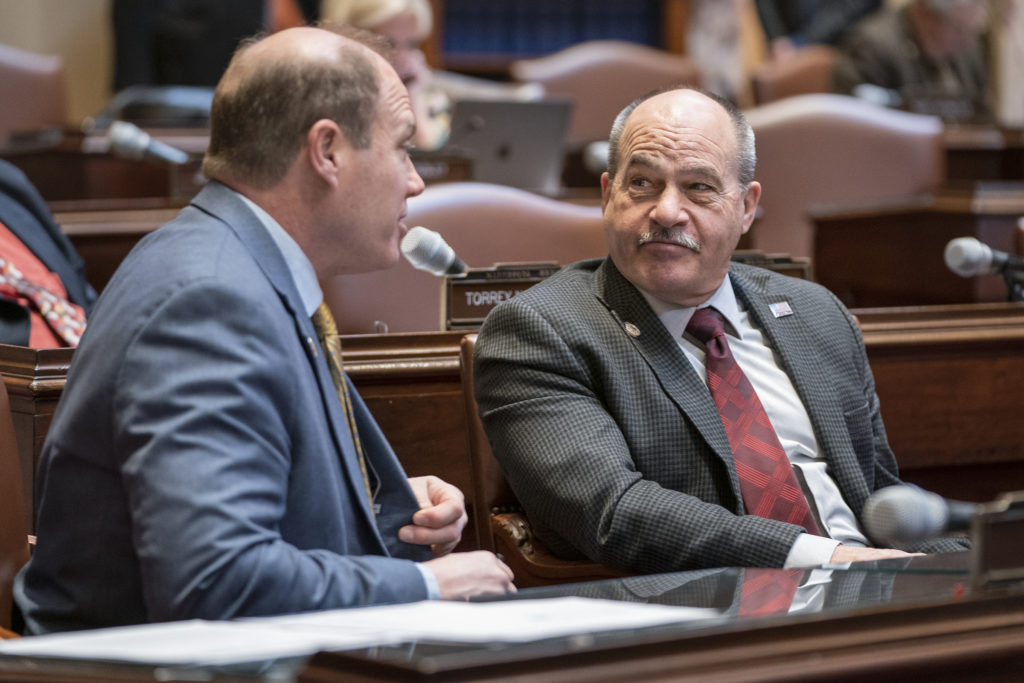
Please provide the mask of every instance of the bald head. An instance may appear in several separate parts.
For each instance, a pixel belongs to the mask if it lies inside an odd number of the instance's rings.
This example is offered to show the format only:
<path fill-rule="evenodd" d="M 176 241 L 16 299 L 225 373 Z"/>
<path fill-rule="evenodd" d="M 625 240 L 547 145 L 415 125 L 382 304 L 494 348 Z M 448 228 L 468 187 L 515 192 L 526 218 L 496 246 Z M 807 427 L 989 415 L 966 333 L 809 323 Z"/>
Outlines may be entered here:
<path fill-rule="evenodd" d="M 272 187 L 281 180 L 303 146 L 306 134 L 316 121 L 326 118 L 335 121 L 354 148 L 367 148 L 380 89 L 380 75 L 391 68 L 381 56 L 350 38 L 318 28 L 298 27 L 244 43 L 236 53 L 216 89 L 211 112 L 210 144 L 203 165 L 204 175 L 218 180 L 239 182 L 263 189 Z"/>
<path fill-rule="evenodd" d="M 613 123 L 609 140 L 608 163 L 608 175 L 614 180 L 622 162 L 621 155 L 622 137 L 634 112 L 641 108 L 658 110 L 667 123 L 674 125 L 685 123 L 700 125 L 697 120 L 687 121 L 693 116 L 705 116 L 716 113 L 724 112 L 729 117 L 736 145 L 735 155 L 738 180 L 743 187 L 753 181 L 756 164 L 756 154 L 754 134 L 745 116 L 732 102 L 715 94 L 693 86 L 681 86 L 653 91 L 635 100 L 621 111 Z"/>

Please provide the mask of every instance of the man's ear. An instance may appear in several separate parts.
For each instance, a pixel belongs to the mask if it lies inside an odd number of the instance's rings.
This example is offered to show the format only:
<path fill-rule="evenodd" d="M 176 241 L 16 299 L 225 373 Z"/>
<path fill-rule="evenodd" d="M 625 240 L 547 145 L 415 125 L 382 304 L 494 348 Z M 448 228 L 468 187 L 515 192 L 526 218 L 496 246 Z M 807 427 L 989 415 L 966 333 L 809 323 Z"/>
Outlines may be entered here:
<path fill-rule="evenodd" d="M 603 211 L 608 203 L 610 196 L 612 180 L 607 172 L 603 172 L 600 179 L 601 191 L 601 205 Z"/>
<path fill-rule="evenodd" d="M 760 183 L 756 181 L 752 181 L 749 185 L 744 195 L 743 202 L 744 205 L 742 233 L 745 234 L 751 227 L 757 214 L 757 208 L 761 194 L 761 188 Z"/>
<path fill-rule="evenodd" d="M 348 161 L 347 156 L 351 149 L 347 139 L 335 122 L 329 119 L 319 119 L 309 130 L 307 134 L 307 152 L 308 158 L 314 172 L 330 184 L 335 185 L 338 181 L 338 174 Z"/>

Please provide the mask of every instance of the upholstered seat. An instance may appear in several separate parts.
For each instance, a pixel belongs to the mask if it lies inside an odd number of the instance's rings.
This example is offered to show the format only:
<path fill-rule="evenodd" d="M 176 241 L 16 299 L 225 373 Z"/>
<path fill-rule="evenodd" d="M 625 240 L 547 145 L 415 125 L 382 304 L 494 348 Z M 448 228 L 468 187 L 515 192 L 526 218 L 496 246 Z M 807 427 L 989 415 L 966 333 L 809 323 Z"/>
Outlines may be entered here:
<path fill-rule="evenodd" d="M 462 260 L 471 267 L 489 267 L 498 262 L 556 262 L 562 265 L 585 258 L 606 255 L 600 207 L 572 204 L 506 186 L 468 182 L 429 186 L 423 194 L 408 201 L 406 224 L 410 227 L 421 225 L 441 234 Z M 339 276 L 323 284 L 326 299 L 337 321 L 341 334 L 372 333 L 376 331 L 405 332 L 437 331 L 441 329 L 441 297 L 442 279 L 414 268 L 403 260 L 388 270 Z"/>
<path fill-rule="evenodd" d="M 43 55 L 25 51 L 6 45 L 0 45 L 0 143 L 4 143 L 11 134 L 35 131 L 64 126 L 67 116 L 65 73 L 61 57 L 54 55 Z"/>
<path fill-rule="evenodd" d="M 540 540 L 533 536 L 529 521 L 508 484 L 494 456 L 480 420 L 474 393 L 473 356 L 477 334 L 468 334 L 461 341 L 461 367 L 462 385 L 467 412 L 468 434 L 474 483 L 474 523 L 483 548 L 500 554 L 515 574 L 515 585 L 520 588 L 627 576 L 627 574 L 590 561 L 565 560 L 555 557 Z"/>
<path fill-rule="evenodd" d="M 815 93 L 827 93 L 831 91 L 832 72 L 836 58 L 836 49 L 828 45 L 817 44 L 803 47 L 784 59 L 766 61 L 757 67 L 751 75 L 752 92 L 755 105 L 760 105 L 777 100 L 797 95 Z"/>
<path fill-rule="evenodd" d="M 607 139 L 613 120 L 622 108 L 638 97 L 657 88 L 682 84 L 699 84 L 700 76 L 697 66 L 687 57 L 637 43 L 617 40 L 595 40 L 582 42 L 546 56 L 514 61 L 509 65 L 510 74 L 516 81 L 542 84 L 548 96 L 570 98 L 575 104 L 567 136 L 567 145 L 571 148 L 578 148 L 592 141 Z"/>
<path fill-rule="evenodd" d="M 779 252 L 798 257 L 813 256 L 813 224 L 807 216 L 808 207 L 821 203 L 876 199 L 921 193 L 938 189 L 946 174 L 941 121 L 935 117 L 884 108 L 853 97 L 821 93 L 790 97 L 745 111 L 755 133 L 758 157 L 756 179 L 762 183 L 761 213 L 750 232 L 748 246 L 768 253 Z"/>

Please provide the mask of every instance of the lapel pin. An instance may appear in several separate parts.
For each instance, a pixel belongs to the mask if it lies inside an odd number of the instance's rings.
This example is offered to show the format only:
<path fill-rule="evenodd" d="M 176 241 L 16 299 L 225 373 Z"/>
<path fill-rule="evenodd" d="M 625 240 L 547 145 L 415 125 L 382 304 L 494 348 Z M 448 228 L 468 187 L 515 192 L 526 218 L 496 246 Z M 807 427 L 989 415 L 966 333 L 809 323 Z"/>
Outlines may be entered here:
<path fill-rule="evenodd" d="M 769 307 L 774 317 L 777 318 L 792 315 L 793 311 L 788 302 L 784 301 L 769 304 Z"/>
<path fill-rule="evenodd" d="M 630 322 L 625 322 L 624 327 L 625 331 L 630 335 L 635 338 L 641 336 L 641 330 L 634 324 Z"/>
<path fill-rule="evenodd" d="M 318 356 L 317 344 L 311 336 L 307 336 L 306 341 L 314 358 L 317 358 Z"/>

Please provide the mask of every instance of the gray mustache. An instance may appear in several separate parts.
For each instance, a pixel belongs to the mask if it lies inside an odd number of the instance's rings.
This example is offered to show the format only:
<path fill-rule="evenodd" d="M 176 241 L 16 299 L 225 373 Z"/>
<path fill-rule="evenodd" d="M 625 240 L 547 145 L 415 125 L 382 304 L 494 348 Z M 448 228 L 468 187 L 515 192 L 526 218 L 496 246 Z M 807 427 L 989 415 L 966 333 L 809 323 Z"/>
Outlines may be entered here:
<path fill-rule="evenodd" d="M 697 253 L 701 251 L 701 243 L 690 236 L 682 232 L 666 228 L 641 234 L 638 239 L 638 245 L 641 246 L 653 241 L 666 241 L 673 242 L 690 249 Z"/>

